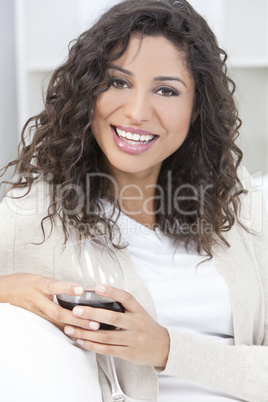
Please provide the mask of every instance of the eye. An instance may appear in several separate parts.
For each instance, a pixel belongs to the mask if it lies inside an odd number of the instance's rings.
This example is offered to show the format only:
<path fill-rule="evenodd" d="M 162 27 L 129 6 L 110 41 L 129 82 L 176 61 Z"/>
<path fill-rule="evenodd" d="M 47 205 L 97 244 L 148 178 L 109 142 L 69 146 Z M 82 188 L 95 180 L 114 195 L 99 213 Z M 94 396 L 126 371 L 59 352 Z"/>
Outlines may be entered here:
<path fill-rule="evenodd" d="M 177 91 L 174 89 L 166 87 L 162 88 L 161 88 L 157 90 L 157 93 L 162 96 L 167 97 L 173 96 L 177 96 L 179 95 L 178 91 Z"/>
<path fill-rule="evenodd" d="M 128 83 L 124 80 L 120 78 L 111 78 L 110 81 L 110 85 L 118 89 L 128 88 L 129 87 Z"/>

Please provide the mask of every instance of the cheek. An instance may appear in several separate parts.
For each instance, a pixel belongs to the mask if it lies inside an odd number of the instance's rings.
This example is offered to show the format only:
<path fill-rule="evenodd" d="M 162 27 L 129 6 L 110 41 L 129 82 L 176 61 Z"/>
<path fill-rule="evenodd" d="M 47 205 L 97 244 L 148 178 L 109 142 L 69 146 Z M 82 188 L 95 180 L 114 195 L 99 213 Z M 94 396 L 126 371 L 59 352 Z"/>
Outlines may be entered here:
<path fill-rule="evenodd" d="M 178 105 L 180 106 L 172 107 L 168 108 L 162 116 L 162 123 L 166 128 L 167 131 L 171 133 L 177 133 L 179 137 L 180 136 L 187 135 L 191 120 L 192 110 L 191 105 L 185 107 L 185 105 Z"/>
<path fill-rule="evenodd" d="M 101 95 L 100 96 L 96 104 L 96 117 L 104 119 L 107 118 L 115 112 L 121 105 L 122 101 L 119 96 L 116 96 L 111 92 L 108 91 Z"/>
<path fill-rule="evenodd" d="M 104 128 L 106 119 L 110 114 L 111 104 L 107 98 L 106 94 L 102 94 L 98 99 L 96 103 L 94 120 L 92 124 L 92 125 L 93 132 L 97 140 L 100 135 L 100 134 Z"/>
<path fill-rule="evenodd" d="M 97 101 L 95 112 L 95 122 L 99 122 L 106 117 L 107 108 L 108 104 L 106 105 L 107 101 L 106 103 L 105 99 L 102 98 Z"/>

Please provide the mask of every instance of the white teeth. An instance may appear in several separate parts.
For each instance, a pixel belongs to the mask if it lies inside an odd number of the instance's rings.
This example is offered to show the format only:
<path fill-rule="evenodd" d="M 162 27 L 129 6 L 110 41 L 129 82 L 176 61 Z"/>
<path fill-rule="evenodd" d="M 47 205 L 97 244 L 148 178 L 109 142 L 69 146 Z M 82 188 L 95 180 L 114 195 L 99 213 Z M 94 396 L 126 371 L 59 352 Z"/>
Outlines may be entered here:
<path fill-rule="evenodd" d="M 141 136 L 138 134 L 133 134 L 133 140 L 138 141 L 139 141 Z"/>
<path fill-rule="evenodd" d="M 141 135 L 136 133 L 126 132 L 124 130 L 117 128 L 116 127 L 116 131 L 119 137 L 127 139 L 131 141 L 128 141 L 129 143 L 134 145 L 138 142 L 146 142 L 144 143 L 151 141 L 154 137 L 154 135 Z"/>
<path fill-rule="evenodd" d="M 126 134 L 126 138 L 130 140 L 134 139 L 133 138 L 133 137 L 132 133 L 128 132 Z"/>

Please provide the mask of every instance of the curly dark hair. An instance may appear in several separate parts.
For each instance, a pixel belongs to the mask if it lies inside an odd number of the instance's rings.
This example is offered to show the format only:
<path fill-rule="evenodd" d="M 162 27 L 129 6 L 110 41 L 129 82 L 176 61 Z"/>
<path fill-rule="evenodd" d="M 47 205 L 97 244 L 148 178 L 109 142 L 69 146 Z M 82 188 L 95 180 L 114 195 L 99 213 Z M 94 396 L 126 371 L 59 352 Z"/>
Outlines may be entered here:
<path fill-rule="evenodd" d="M 121 57 L 128 46 L 132 34 L 139 33 L 143 36 L 164 36 L 185 53 L 187 65 L 195 81 L 195 109 L 200 113 L 190 127 L 187 137 L 179 149 L 163 161 L 158 181 L 167 198 L 170 185 L 174 189 L 180 188 L 180 207 L 159 211 L 156 204 L 156 225 L 167 235 L 186 244 L 194 240 L 199 252 L 203 250 L 212 257 L 212 244 L 218 239 L 226 243 L 222 232 L 230 230 L 238 215 L 239 197 L 243 190 L 237 171 L 242 158 L 242 152 L 235 143 L 241 124 L 233 97 L 235 84 L 227 75 L 226 54 L 218 45 L 216 38 L 206 22 L 187 1 L 159 0 L 125 0 L 104 13 L 94 25 L 71 43 L 67 61 L 54 71 L 49 83 L 45 100 L 45 109 L 39 114 L 29 119 L 23 129 L 19 157 L 4 168 L 16 165 L 17 179 L 12 182 L 12 188 L 26 188 L 29 192 L 33 183 L 41 177 L 50 184 L 52 191 L 51 204 L 45 217 L 53 223 L 55 216 L 60 216 L 66 240 L 71 227 L 75 227 L 80 236 L 92 235 L 100 227 L 111 235 L 117 220 L 103 215 L 103 199 L 108 199 L 111 204 L 120 208 L 118 200 L 111 191 L 102 161 L 102 153 L 91 130 L 97 97 L 109 88 L 107 69 L 111 62 Z M 90 198 L 86 192 L 86 175 L 92 173 Z M 78 195 L 73 186 L 79 186 L 86 198 L 86 204 Z M 202 206 L 200 200 L 205 187 L 206 191 Z M 64 188 L 59 197 L 58 186 Z M 194 224 L 197 230 L 192 230 Z"/>

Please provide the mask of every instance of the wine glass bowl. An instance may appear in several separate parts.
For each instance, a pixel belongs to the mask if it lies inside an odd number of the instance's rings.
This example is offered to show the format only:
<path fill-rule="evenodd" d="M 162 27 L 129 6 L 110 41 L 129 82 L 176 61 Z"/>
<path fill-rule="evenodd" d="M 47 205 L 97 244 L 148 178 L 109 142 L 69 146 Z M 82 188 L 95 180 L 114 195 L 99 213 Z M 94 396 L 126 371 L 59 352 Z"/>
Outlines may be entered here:
<path fill-rule="evenodd" d="M 71 310 L 76 306 L 87 306 L 109 310 L 117 312 L 124 312 L 125 310 L 121 303 L 97 294 L 92 290 L 85 290 L 84 294 L 80 296 L 58 295 L 56 296 L 59 304 L 62 307 Z M 108 330 L 112 330 L 116 329 L 116 327 L 105 323 L 100 323 L 99 329 Z"/>
<path fill-rule="evenodd" d="M 66 242 L 68 243 L 54 247 L 54 275 L 56 279 L 72 281 L 74 280 L 85 288 L 92 291 L 97 284 L 110 285 L 126 289 L 126 278 L 112 243 L 106 235 L 85 239 L 74 242 Z"/>
<path fill-rule="evenodd" d="M 96 237 L 55 247 L 54 252 L 54 277 L 58 280 L 74 282 L 84 287 L 85 291 L 83 295 L 57 295 L 57 301 L 61 307 L 71 310 L 77 305 L 86 306 L 111 310 L 118 312 L 124 312 L 124 308 L 120 302 L 101 296 L 95 293 L 94 288 L 98 285 L 110 285 L 122 289 L 126 289 L 126 279 L 116 253 L 112 244 L 106 235 Z M 111 325 L 100 323 L 100 329 L 111 330 L 116 328 Z"/>

